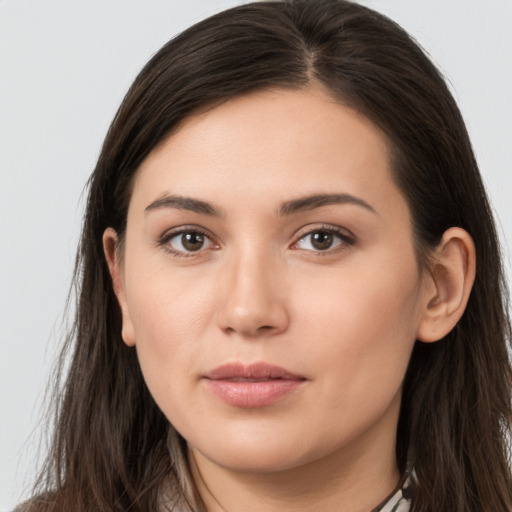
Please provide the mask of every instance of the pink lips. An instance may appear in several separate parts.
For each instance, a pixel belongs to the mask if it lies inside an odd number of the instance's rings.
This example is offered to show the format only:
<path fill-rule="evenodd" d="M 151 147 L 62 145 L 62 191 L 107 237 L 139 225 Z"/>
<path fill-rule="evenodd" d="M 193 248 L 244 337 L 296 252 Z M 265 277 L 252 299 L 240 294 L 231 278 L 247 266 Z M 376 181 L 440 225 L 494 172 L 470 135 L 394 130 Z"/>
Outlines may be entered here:
<path fill-rule="evenodd" d="M 231 406 L 249 408 L 261 407 L 272 404 L 284 396 L 297 390 L 307 380 L 303 377 L 289 372 L 280 367 L 264 363 L 258 363 L 247 366 L 237 363 L 223 365 L 204 375 L 204 382 L 213 393 Z"/>

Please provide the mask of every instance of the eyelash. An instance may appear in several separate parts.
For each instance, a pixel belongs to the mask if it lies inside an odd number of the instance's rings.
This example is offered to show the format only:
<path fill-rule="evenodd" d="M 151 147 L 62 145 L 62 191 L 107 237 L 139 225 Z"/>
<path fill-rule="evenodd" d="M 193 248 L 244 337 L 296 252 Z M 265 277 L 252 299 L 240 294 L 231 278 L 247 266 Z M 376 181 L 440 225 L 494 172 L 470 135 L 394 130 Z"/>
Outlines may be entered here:
<path fill-rule="evenodd" d="M 312 250 L 306 249 L 305 252 L 315 253 L 318 256 L 324 256 L 343 251 L 355 243 L 355 238 L 344 229 L 336 226 L 328 225 L 322 225 L 305 231 L 299 235 L 290 247 L 293 248 L 300 242 L 308 237 L 318 233 L 324 233 L 338 238 L 339 243 L 332 248 L 330 247 L 325 250 Z M 170 246 L 170 241 L 181 235 L 188 234 L 199 235 L 210 241 L 211 245 L 219 247 L 207 232 L 195 226 L 185 226 L 169 231 L 163 234 L 158 241 L 158 245 L 163 247 L 167 252 L 176 257 L 192 257 L 202 252 L 207 249 L 202 247 L 195 251 L 184 251 L 175 249 Z"/>
<path fill-rule="evenodd" d="M 216 245 L 211 236 L 205 231 L 195 226 L 184 226 L 164 233 L 159 240 L 158 245 L 163 247 L 167 252 L 176 257 L 191 257 L 204 251 L 205 249 L 201 248 L 196 251 L 191 251 L 187 252 L 179 250 L 173 249 L 170 244 L 170 241 L 175 238 L 185 234 L 191 234 L 200 235 L 211 242 L 212 245 Z"/>
<path fill-rule="evenodd" d="M 332 248 L 330 247 L 325 250 L 305 250 L 308 252 L 312 252 L 319 256 L 325 256 L 335 254 L 347 249 L 350 246 L 354 245 L 356 238 L 345 229 L 336 226 L 328 225 L 321 225 L 313 229 L 309 229 L 300 235 L 292 245 L 292 247 L 296 246 L 301 241 L 317 233 L 323 233 L 333 235 L 339 240 L 339 243 Z"/>

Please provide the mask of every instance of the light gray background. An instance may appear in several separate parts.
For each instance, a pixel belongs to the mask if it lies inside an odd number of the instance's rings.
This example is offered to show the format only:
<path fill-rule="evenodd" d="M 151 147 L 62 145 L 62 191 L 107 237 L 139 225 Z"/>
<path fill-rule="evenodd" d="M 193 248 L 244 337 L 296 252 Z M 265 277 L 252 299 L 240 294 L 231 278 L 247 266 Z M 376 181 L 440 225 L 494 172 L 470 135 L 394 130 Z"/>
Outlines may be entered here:
<path fill-rule="evenodd" d="M 24 486 L 31 481 L 37 458 L 38 422 L 46 382 L 61 336 L 62 313 L 70 281 L 83 204 L 80 193 L 93 166 L 110 121 L 134 76 L 151 55 L 174 34 L 211 13 L 243 2 L 231 0 L 89 0 L 0 0 L 0 415 L 0 510 L 9 510 L 24 494 Z M 445 72 L 464 115 L 501 228 L 505 244 L 512 244 L 512 171 L 512 0 L 367 0 L 363 2 L 392 17 L 413 34 Z M 507 248 L 507 270 L 511 276 L 509 252 Z"/>

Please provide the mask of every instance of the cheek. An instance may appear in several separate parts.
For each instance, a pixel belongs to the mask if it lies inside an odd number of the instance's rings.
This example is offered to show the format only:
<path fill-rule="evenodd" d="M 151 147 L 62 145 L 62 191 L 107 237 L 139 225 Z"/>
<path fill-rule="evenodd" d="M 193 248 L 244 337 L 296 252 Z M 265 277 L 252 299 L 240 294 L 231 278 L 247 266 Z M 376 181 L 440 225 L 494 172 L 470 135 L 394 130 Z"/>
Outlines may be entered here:
<path fill-rule="evenodd" d="M 169 396 L 170 391 L 180 392 L 190 383 L 195 376 L 191 371 L 201 351 L 201 341 L 204 337 L 203 333 L 211 315 L 210 299 L 211 293 L 202 280 L 185 282 L 157 267 L 145 269 L 138 267 L 137 282 L 128 283 L 128 307 L 135 335 L 135 345 L 142 370 L 149 389 L 158 402 L 160 397 Z"/>
<path fill-rule="evenodd" d="M 331 391 L 338 389 L 353 389 L 354 393 L 347 393 L 339 396 L 360 398 L 369 394 L 393 393 L 398 391 L 407 367 L 414 342 L 420 311 L 420 277 L 413 258 L 411 263 L 397 267 L 390 266 L 385 274 L 375 265 L 362 268 L 345 268 L 324 282 L 309 283 L 309 295 L 299 289 L 297 296 L 301 297 L 300 309 L 304 314 L 303 329 L 307 338 L 315 340 L 311 347 L 305 347 L 309 358 L 325 369 L 325 375 L 332 375 L 331 379 L 325 381 Z"/>
<path fill-rule="evenodd" d="M 209 317 L 209 311 L 212 293 L 207 279 L 202 276 L 194 275 L 193 271 L 187 269 L 177 272 L 173 272 L 168 269 L 170 265 L 160 264 L 157 258 L 156 264 L 146 263 L 137 267 L 136 271 L 130 273 L 136 279 L 127 282 L 127 296 L 129 310 L 136 334 L 136 344 L 151 344 L 159 351 L 165 352 L 167 346 L 173 346 L 179 340 L 181 346 L 185 349 L 194 345 L 197 341 L 196 332 L 201 329 Z"/>

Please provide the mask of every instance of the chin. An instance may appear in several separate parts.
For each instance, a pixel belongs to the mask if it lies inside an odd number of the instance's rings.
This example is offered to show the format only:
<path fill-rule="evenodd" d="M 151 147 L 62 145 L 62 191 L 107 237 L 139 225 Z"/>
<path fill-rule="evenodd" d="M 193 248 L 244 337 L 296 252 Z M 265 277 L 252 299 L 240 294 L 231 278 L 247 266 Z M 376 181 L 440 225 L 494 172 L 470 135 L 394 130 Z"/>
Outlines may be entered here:
<path fill-rule="evenodd" d="M 290 470 L 305 464 L 306 462 L 289 450 L 256 449 L 248 450 L 247 446 L 243 451 L 237 450 L 232 453 L 223 452 L 218 458 L 215 453 L 209 454 L 202 454 L 219 466 L 231 471 L 242 473 L 262 474 L 275 473 Z"/>
<path fill-rule="evenodd" d="M 283 436 L 275 435 L 275 431 L 268 435 L 260 433 L 250 433 L 246 431 L 239 437 L 230 434 L 221 437 L 223 439 L 211 438 L 209 444 L 200 443 L 193 446 L 192 451 L 207 459 L 217 465 L 226 469 L 242 473 L 271 473 L 285 471 L 303 466 L 325 456 L 330 452 L 329 447 L 313 440 L 309 443 L 302 438 L 301 442 L 289 435 Z"/>

